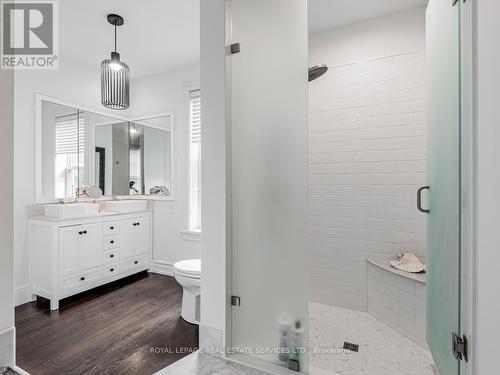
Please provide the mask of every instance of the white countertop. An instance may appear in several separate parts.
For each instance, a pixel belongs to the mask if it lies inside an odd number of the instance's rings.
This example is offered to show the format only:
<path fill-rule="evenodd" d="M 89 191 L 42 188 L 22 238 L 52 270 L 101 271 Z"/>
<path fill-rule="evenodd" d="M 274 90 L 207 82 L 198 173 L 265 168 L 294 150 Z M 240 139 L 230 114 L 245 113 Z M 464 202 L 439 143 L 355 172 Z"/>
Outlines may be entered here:
<path fill-rule="evenodd" d="M 134 215 L 145 213 L 149 213 L 153 211 L 152 209 L 146 209 L 144 210 L 128 212 L 117 212 L 107 211 L 101 210 L 99 213 L 77 217 L 63 218 L 58 218 L 42 216 L 37 216 L 31 217 L 31 220 L 35 220 L 51 222 L 72 221 L 80 220 L 95 219 L 103 218 L 111 216 L 115 216 Z"/>

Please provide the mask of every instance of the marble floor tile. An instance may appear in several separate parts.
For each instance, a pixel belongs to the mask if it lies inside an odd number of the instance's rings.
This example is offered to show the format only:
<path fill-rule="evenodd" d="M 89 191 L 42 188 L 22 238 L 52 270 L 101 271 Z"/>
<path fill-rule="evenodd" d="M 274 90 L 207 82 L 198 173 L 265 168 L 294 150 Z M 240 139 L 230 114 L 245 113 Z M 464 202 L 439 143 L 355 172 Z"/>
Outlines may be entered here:
<path fill-rule="evenodd" d="M 319 352 L 310 354 L 311 375 L 408 375 L 434 375 L 432 355 L 427 351 L 365 312 L 314 303 L 309 304 L 309 341 L 310 349 L 318 348 L 322 349 L 333 348 L 342 349 L 344 341 L 359 345 L 359 352 L 342 353 Z"/>
<path fill-rule="evenodd" d="M 324 369 L 310 365 L 309 368 L 309 375 L 337 375 L 335 372 Z"/>
<path fill-rule="evenodd" d="M 194 353 L 185 357 L 177 362 L 158 372 L 154 375 L 269 375 L 269 373 L 261 371 L 229 361 L 217 356 L 203 353 Z"/>
<path fill-rule="evenodd" d="M 431 354 L 426 350 L 411 341 L 367 313 L 348 309 L 314 303 L 309 304 L 309 345 L 311 350 L 309 375 L 435 375 L 436 373 Z M 215 356 L 203 353 L 194 353 L 184 358 L 154 375 L 265 375 L 270 373 L 258 370 Z M 342 348 L 344 340 L 359 345 L 359 352 L 342 353 Z M 314 348 L 329 350 L 333 348 L 339 349 L 337 353 L 314 353 Z"/>

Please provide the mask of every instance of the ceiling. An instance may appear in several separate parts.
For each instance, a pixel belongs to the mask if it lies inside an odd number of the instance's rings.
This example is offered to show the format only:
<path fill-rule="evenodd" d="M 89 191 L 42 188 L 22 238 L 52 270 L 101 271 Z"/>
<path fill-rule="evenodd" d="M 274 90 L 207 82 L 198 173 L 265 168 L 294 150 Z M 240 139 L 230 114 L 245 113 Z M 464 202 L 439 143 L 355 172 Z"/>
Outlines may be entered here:
<path fill-rule="evenodd" d="M 308 0 L 309 14 L 309 33 L 313 34 L 346 25 L 351 24 L 372 18 L 398 12 L 425 5 L 427 4 L 428 0 Z"/>
<path fill-rule="evenodd" d="M 121 55 L 122 60 L 131 67 L 131 79 L 173 70 L 198 63 L 200 54 L 199 17 L 199 0 L 150 0 L 146 1 L 130 0 L 65 0 L 59 2 L 60 36 L 60 53 L 63 58 L 67 56 L 93 68 L 98 68 L 103 59 L 108 58 L 114 47 L 114 29 L 106 20 L 107 13 L 118 13 L 125 19 L 125 25 L 118 28 L 118 51 Z"/>
<path fill-rule="evenodd" d="M 113 48 L 113 27 L 105 20 L 108 13 L 117 13 L 124 17 L 126 24 L 118 29 L 118 51 L 123 59 L 131 68 L 132 79 L 174 70 L 198 63 L 200 57 L 199 0 L 150 0 L 146 1 L 130 0 L 65 0 L 59 2 L 60 10 L 60 57 L 69 57 L 95 69 L 99 67 L 101 61 L 108 57 Z M 309 30 L 311 34 L 387 14 L 394 13 L 426 4 L 428 0 L 309 0 Z"/>

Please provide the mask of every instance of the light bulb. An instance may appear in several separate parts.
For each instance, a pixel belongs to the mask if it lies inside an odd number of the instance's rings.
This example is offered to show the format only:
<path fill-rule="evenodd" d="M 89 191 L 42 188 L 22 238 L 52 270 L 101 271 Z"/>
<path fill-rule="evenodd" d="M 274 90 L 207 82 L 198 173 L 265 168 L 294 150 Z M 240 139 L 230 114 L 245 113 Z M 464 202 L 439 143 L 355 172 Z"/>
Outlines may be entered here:
<path fill-rule="evenodd" d="M 111 61 L 109 65 L 109 67 L 113 70 L 118 71 L 122 69 L 123 68 L 121 64 L 119 62 L 115 61 Z"/>

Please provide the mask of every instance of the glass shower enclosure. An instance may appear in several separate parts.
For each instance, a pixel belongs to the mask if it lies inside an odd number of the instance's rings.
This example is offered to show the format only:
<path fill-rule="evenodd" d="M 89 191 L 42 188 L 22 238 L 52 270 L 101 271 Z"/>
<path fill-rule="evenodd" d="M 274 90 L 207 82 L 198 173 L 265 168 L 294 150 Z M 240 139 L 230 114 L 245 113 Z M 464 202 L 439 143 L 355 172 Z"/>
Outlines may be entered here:
<path fill-rule="evenodd" d="M 232 0 L 227 2 L 228 96 L 230 104 L 228 133 L 231 153 L 229 162 L 232 265 L 232 303 L 230 346 L 251 358 L 288 367 L 296 358 L 302 371 L 307 372 L 307 354 L 282 356 L 276 351 L 284 346 L 284 331 L 291 337 L 300 334 L 300 345 L 292 343 L 289 347 L 304 348 L 307 342 L 306 234 L 307 222 L 307 152 L 308 96 L 307 75 L 308 57 L 307 0 Z M 461 1 L 429 0 L 426 18 L 428 142 L 427 146 L 429 192 L 427 306 L 427 341 L 441 375 L 455 375 L 460 373 L 461 342 L 463 335 L 460 322 L 461 220 L 461 145 L 460 16 Z"/>
<path fill-rule="evenodd" d="M 233 46 L 229 60 L 230 120 L 231 157 L 232 275 L 232 291 L 236 306 L 232 306 L 232 347 L 238 347 L 247 356 L 287 367 L 291 364 L 307 372 L 307 355 L 298 352 L 307 343 L 307 308 L 305 251 L 307 223 L 306 206 L 307 194 L 306 175 L 308 108 L 307 66 L 308 61 L 307 40 L 307 0 L 233 0 L 228 3 L 228 23 L 227 30 L 228 44 Z M 277 353 L 286 346 L 296 353 Z"/>
<path fill-rule="evenodd" d="M 435 362 L 442 375 L 455 375 L 460 373 L 459 359 L 465 355 L 460 352 L 462 348 L 460 284 L 461 276 L 461 146 L 461 86 L 460 15 L 461 1 L 430 0 L 426 12 L 426 50 L 427 57 L 428 143 L 427 147 L 429 194 L 427 304 L 427 341 Z"/>

